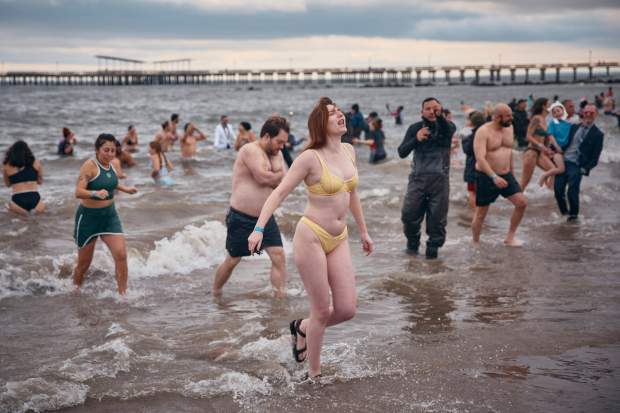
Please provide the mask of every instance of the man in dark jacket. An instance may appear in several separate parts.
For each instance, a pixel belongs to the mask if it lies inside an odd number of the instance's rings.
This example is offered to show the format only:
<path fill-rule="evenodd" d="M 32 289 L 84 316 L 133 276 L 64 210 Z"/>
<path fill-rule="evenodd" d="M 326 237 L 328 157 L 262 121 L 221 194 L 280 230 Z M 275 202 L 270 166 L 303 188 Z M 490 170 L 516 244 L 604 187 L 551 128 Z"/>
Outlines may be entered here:
<path fill-rule="evenodd" d="M 568 214 L 568 222 L 577 220 L 579 209 L 579 196 L 581 179 L 583 175 L 588 176 L 591 170 L 597 165 L 603 146 L 604 134 L 594 123 L 598 113 L 594 105 L 590 104 L 585 106 L 582 113 L 583 117 L 581 124 L 571 126 L 568 143 L 564 148 L 565 172 L 556 176 L 554 187 L 555 197 L 562 216 Z M 568 209 L 566 203 L 566 196 L 568 196 Z"/>
<path fill-rule="evenodd" d="M 409 127 L 403 140 L 398 149 L 399 157 L 404 158 L 414 151 L 412 170 L 404 200 L 401 217 L 404 227 L 404 232 L 407 239 L 407 253 L 416 254 L 419 248 L 421 233 L 421 223 L 426 215 L 426 230 L 428 237 L 426 252 L 426 257 L 430 259 L 437 257 L 438 250 L 445 242 L 448 207 L 449 203 L 449 175 L 451 140 L 456 127 L 443 117 L 441 104 L 436 98 L 428 97 L 422 103 L 422 120 Z"/>
<path fill-rule="evenodd" d="M 469 135 L 463 137 L 461 145 L 463 151 L 466 156 L 465 166 L 463 176 L 467 185 L 468 197 L 468 203 L 471 209 L 475 210 L 476 207 L 475 202 L 475 193 L 476 173 L 475 168 L 476 160 L 474 150 L 474 138 L 477 131 L 485 122 L 484 115 L 478 111 L 472 111 L 469 116 L 469 120 L 473 129 Z"/>
<path fill-rule="evenodd" d="M 528 115 L 526 109 L 527 105 L 527 101 L 524 99 L 519 99 L 516 104 L 516 106 L 513 110 L 513 122 L 514 134 L 520 148 L 524 148 L 528 145 L 527 136 L 527 131 L 529 123 Z"/>

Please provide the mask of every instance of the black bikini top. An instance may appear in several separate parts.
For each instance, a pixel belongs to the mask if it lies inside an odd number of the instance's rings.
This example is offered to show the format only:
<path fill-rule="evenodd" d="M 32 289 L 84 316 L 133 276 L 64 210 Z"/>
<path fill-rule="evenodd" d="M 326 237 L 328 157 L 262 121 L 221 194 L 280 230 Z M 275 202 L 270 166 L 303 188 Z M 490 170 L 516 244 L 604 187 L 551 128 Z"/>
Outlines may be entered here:
<path fill-rule="evenodd" d="M 19 183 L 28 182 L 36 182 L 38 178 L 38 173 L 32 165 L 28 165 L 19 170 L 18 172 L 8 177 L 9 183 L 12 185 Z"/>

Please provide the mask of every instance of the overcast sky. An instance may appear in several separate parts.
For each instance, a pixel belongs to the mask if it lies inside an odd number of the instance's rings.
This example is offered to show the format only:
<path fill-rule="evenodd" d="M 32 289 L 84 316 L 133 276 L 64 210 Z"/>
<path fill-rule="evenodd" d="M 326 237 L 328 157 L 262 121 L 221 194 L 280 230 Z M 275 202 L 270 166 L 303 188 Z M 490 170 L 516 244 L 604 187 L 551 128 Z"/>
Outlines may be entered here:
<path fill-rule="evenodd" d="M 0 0 L 0 57 L 4 70 L 37 69 L 90 69 L 97 68 L 96 53 L 149 61 L 191 57 L 193 69 L 350 67 L 373 66 L 397 66 L 457 64 L 580 62 L 587 61 L 591 50 L 593 60 L 620 60 L 620 0 L 524 0 L 518 1 L 378 0 L 125 0 Z"/>

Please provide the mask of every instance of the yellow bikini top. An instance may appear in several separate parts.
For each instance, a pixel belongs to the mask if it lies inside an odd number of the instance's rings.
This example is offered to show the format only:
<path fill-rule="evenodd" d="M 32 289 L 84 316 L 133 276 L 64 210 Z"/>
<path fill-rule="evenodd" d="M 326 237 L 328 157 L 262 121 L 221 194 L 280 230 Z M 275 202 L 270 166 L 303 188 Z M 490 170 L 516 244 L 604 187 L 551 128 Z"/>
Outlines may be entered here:
<path fill-rule="evenodd" d="M 352 192 L 358 185 L 358 176 L 357 169 L 355 166 L 355 162 L 347 149 L 343 147 L 343 148 L 355 167 L 355 174 L 349 179 L 345 181 L 341 177 L 331 174 L 325 161 L 320 156 L 317 151 L 313 150 L 320 162 L 322 167 L 322 173 L 319 182 L 312 185 L 307 185 L 308 191 L 317 195 L 332 196 L 342 192 Z"/>

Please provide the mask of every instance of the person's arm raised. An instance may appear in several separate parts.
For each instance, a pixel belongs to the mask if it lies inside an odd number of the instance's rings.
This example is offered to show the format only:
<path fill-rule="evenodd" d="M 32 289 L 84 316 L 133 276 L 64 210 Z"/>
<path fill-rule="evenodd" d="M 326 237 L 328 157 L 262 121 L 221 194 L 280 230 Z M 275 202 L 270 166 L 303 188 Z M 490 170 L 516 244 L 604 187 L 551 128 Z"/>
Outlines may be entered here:
<path fill-rule="evenodd" d="M 314 162 L 316 162 L 314 155 L 309 151 L 305 151 L 296 158 L 296 159 L 280 184 L 275 188 L 262 207 L 255 229 L 250 235 L 248 239 L 248 247 L 251 252 L 259 250 L 262 242 L 263 235 L 262 231 L 268 221 L 275 211 L 292 190 L 307 177 L 311 170 Z"/>
<path fill-rule="evenodd" d="M 266 168 L 264 162 L 264 157 L 258 152 L 262 150 L 256 146 L 256 143 L 251 145 L 246 145 L 242 146 L 239 152 L 242 161 L 246 166 L 252 175 L 255 181 L 261 185 L 266 185 L 274 188 L 278 186 L 282 180 L 284 173 L 283 168 L 281 171 L 275 172 Z M 268 162 L 271 168 L 271 161 Z"/>
<path fill-rule="evenodd" d="M 409 127 L 404 138 L 402 142 L 398 148 L 398 153 L 401 158 L 405 158 L 417 147 L 418 143 L 423 141 L 427 139 L 429 134 L 428 128 L 418 126 L 414 124 Z"/>

